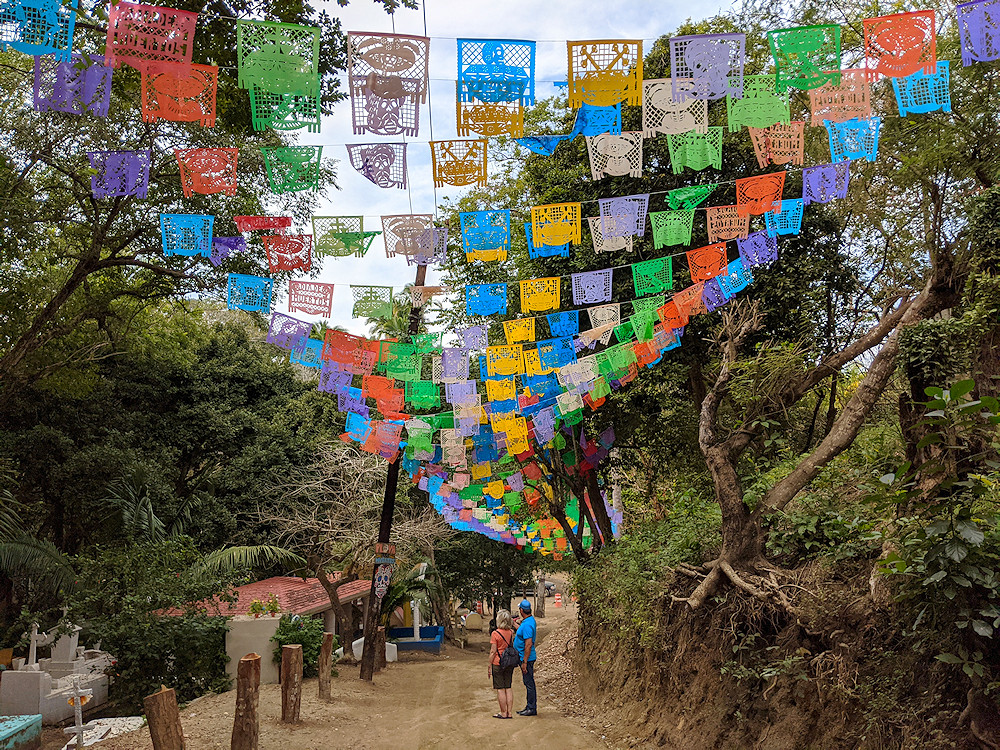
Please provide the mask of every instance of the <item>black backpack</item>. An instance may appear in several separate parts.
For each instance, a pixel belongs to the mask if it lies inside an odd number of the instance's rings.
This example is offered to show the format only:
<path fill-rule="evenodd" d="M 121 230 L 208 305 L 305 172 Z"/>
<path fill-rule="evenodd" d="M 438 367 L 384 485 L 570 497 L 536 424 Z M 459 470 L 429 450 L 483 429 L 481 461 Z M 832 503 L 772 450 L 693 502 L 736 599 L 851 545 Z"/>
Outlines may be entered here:
<path fill-rule="evenodd" d="M 499 668 L 503 671 L 519 666 L 521 662 L 520 656 L 510 641 L 500 656 L 499 664 Z M 501 633 L 501 638 L 504 638 Z"/>

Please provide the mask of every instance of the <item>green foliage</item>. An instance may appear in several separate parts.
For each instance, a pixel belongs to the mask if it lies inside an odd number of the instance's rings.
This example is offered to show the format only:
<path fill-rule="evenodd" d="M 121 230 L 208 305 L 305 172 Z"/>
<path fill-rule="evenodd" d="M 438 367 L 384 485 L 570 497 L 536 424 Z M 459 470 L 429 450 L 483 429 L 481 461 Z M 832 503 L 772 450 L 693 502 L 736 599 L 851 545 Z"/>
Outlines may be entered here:
<path fill-rule="evenodd" d="M 144 697 L 164 683 L 176 689 L 181 700 L 189 700 L 206 692 L 229 689 L 224 667 L 228 660 L 225 651 L 226 619 L 210 615 L 211 606 L 191 604 L 214 597 L 228 600 L 229 580 L 197 573 L 193 568 L 200 556 L 189 539 L 177 538 L 156 542 L 145 542 L 123 547 L 97 547 L 76 559 L 77 576 L 67 600 L 67 620 L 86 623 L 88 639 L 98 641 L 117 658 L 111 695 L 122 706 L 138 710 Z M 161 613 L 172 606 L 185 610 L 181 616 L 167 616 Z"/>
<path fill-rule="evenodd" d="M 435 553 L 435 566 L 442 586 L 452 598 L 468 603 L 481 600 L 494 603 L 494 608 L 508 606 L 509 600 L 531 585 L 531 576 L 536 560 L 534 556 L 528 555 L 512 546 L 484 538 L 480 535 L 470 532 L 462 532 L 445 542 Z"/>
<path fill-rule="evenodd" d="M 718 506 L 712 501 L 685 494 L 674 503 L 666 520 L 638 525 L 628 531 L 615 547 L 612 555 L 598 555 L 590 565 L 577 567 L 572 582 L 589 617 L 604 625 L 604 631 L 625 643 L 656 647 L 660 607 L 674 577 L 673 568 L 680 562 L 699 564 L 720 544 L 718 529 L 720 521 Z"/>
<path fill-rule="evenodd" d="M 997 501 L 1000 497 L 1000 463 L 996 459 L 1000 444 L 1000 403 L 993 397 L 972 398 L 975 382 L 962 379 L 947 390 L 935 387 L 927 388 L 926 417 L 920 424 L 928 429 L 916 448 L 930 450 L 930 457 L 915 470 L 905 463 L 898 471 L 881 477 L 885 488 L 871 498 L 883 507 L 896 507 L 900 514 L 888 535 L 895 548 L 879 565 L 882 573 L 897 581 L 898 599 L 909 604 L 912 614 L 911 631 L 915 633 L 921 628 L 937 628 L 954 637 L 961 630 L 972 643 L 993 638 L 1000 627 L 1000 535 L 997 531 Z"/>
<path fill-rule="evenodd" d="M 271 641 L 276 644 L 273 653 L 273 660 L 276 664 L 280 664 L 282 656 L 282 646 L 301 644 L 303 655 L 303 673 L 305 677 L 314 677 L 318 675 L 318 661 L 324 634 L 324 624 L 321 618 L 285 614 L 281 618 L 276 631 Z M 339 648 L 339 639 L 335 638 L 333 650 Z"/>
<path fill-rule="evenodd" d="M 769 554 L 795 559 L 807 559 L 820 556 L 831 556 L 834 560 L 859 556 L 868 557 L 877 551 L 882 537 L 877 529 L 878 519 L 872 517 L 870 506 L 857 504 L 844 509 L 824 508 L 808 502 L 796 504 L 790 511 L 777 513 L 770 521 L 771 525 L 767 542 L 767 550 Z"/>

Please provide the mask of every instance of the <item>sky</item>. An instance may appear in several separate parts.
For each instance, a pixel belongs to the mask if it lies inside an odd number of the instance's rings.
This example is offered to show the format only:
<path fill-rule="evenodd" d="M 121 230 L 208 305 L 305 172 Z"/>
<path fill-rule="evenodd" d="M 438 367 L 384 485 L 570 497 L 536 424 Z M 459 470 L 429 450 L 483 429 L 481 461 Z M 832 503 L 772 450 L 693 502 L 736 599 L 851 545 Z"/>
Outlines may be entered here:
<path fill-rule="evenodd" d="M 344 9 L 329 0 L 318 5 L 341 19 L 343 31 L 393 32 L 405 34 L 430 36 L 430 105 L 421 107 L 419 135 L 406 140 L 409 190 L 379 188 L 355 171 L 347 160 L 345 143 L 400 142 L 400 138 L 353 134 L 349 99 L 337 104 L 333 115 L 323 118 L 320 134 L 302 134 L 301 144 L 322 144 L 324 161 L 337 160 L 339 190 L 330 189 L 315 215 L 364 215 L 365 230 L 381 230 L 380 215 L 435 213 L 435 198 L 430 161 L 431 119 L 434 140 L 455 139 L 455 85 L 457 61 L 457 38 L 527 39 L 536 41 L 536 100 L 557 94 L 553 81 L 567 80 L 566 40 L 643 38 L 646 52 L 654 39 L 673 30 L 690 15 L 690 7 L 676 0 L 654 3 L 641 0 L 630 1 L 558 0 L 547 3 L 524 0 L 422 0 L 419 10 L 400 8 L 392 19 L 379 4 L 366 0 L 354 0 Z M 330 325 L 339 325 L 356 334 L 369 334 L 364 319 L 352 319 L 350 284 L 393 286 L 395 291 L 414 281 L 415 267 L 407 265 L 404 257 L 386 258 L 380 235 L 364 258 L 322 258 L 322 272 L 317 281 L 336 284 Z M 438 199 L 459 197 L 463 190 L 449 186 L 437 190 Z M 429 267 L 425 284 L 434 285 L 438 279 L 436 271 Z M 702 6 L 698 17 L 714 14 L 715 6 Z M 286 294 L 278 310 L 287 309 Z M 341 89 L 348 91 L 346 77 Z"/>

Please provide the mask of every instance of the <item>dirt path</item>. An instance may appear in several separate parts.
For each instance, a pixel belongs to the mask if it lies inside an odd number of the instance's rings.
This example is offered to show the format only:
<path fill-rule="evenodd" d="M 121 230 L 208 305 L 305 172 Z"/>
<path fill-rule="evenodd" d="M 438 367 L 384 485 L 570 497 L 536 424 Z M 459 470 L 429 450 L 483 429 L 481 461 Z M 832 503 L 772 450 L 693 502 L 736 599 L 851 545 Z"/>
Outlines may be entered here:
<path fill-rule="evenodd" d="M 556 609 L 549 598 L 546 618 L 539 620 L 539 716 L 500 721 L 491 717 L 499 709 L 486 673 L 488 634 L 473 633 L 466 650 L 447 645 L 441 657 L 419 656 L 413 660 L 390 665 L 370 684 L 358 680 L 356 667 L 341 667 L 339 677 L 333 681 L 333 701 L 329 704 L 318 702 L 316 680 L 305 680 L 300 725 L 280 724 L 280 688 L 276 685 L 263 686 L 260 699 L 261 722 L 260 744 L 261 750 L 330 750 L 349 747 L 353 750 L 493 747 L 513 741 L 526 746 L 578 750 L 608 747 L 600 738 L 601 728 L 577 711 L 567 710 L 574 701 L 575 683 L 565 670 L 558 667 L 559 657 L 576 616 L 574 605 Z M 187 750 L 229 748 L 235 698 L 234 692 L 200 698 L 181 714 Z M 103 750 L 149 750 L 152 746 L 146 729 L 97 745 Z M 515 709 L 522 708 L 525 701 L 525 690 L 516 671 L 514 683 Z M 545 637 L 555 631 L 550 643 Z M 553 673 L 547 676 L 547 662 Z"/>

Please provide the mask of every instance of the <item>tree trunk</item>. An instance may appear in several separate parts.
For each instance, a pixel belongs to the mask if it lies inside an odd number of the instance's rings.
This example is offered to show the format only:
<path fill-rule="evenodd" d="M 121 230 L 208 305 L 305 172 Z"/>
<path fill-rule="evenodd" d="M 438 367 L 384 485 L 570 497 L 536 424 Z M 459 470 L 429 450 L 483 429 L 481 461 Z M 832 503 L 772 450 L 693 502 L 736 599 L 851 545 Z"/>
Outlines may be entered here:
<path fill-rule="evenodd" d="M 257 750 L 259 739 L 259 720 L 258 713 L 261 657 L 254 652 L 243 657 L 238 664 L 236 687 L 236 703 L 231 743 L 231 750 Z"/>
<path fill-rule="evenodd" d="M 184 740 L 175 693 L 174 689 L 161 686 L 160 690 L 144 698 L 144 706 L 153 746 L 153 750 L 184 750 Z"/>
<path fill-rule="evenodd" d="M 302 648 L 300 644 L 282 646 L 281 677 L 281 691 L 282 695 L 281 718 L 282 723 L 298 723 L 300 714 L 303 669 Z"/>
<path fill-rule="evenodd" d="M 711 447 L 704 455 L 713 480 L 716 501 L 720 506 L 722 518 L 721 526 L 723 543 L 720 558 L 735 566 L 753 567 L 763 556 L 763 535 L 759 523 L 743 500 L 743 489 L 734 464 L 724 445 Z"/>
<path fill-rule="evenodd" d="M 590 507 L 599 529 L 605 545 L 610 544 L 614 539 L 611 521 L 598 484 L 596 471 L 592 469 L 584 475 L 590 500 Z"/>
<path fill-rule="evenodd" d="M 331 683 L 332 661 L 333 645 L 335 637 L 334 633 L 324 632 L 321 648 L 318 661 L 318 688 L 320 700 L 328 701 L 331 700 Z"/>
<path fill-rule="evenodd" d="M 345 654 L 348 645 L 353 639 L 354 628 L 352 619 L 349 614 L 350 606 L 346 607 L 339 601 L 339 587 L 359 579 L 356 575 L 344 575 L 335 582 L 331 580 L 327 573 L 316 565 L 316 574 L 318 579 L 328 596 L 333 610 L 341 642 L 345 647 Z"/>
<path fill-rule="evenodd" d="M 543 572 L 541 573 L 537 582 L 535 591 L 536 591 L 535 599 L 534 616 L 537 618 L 545 618 L 545 599 L 546 595 L 545 584 L 546 580 Z"/>

